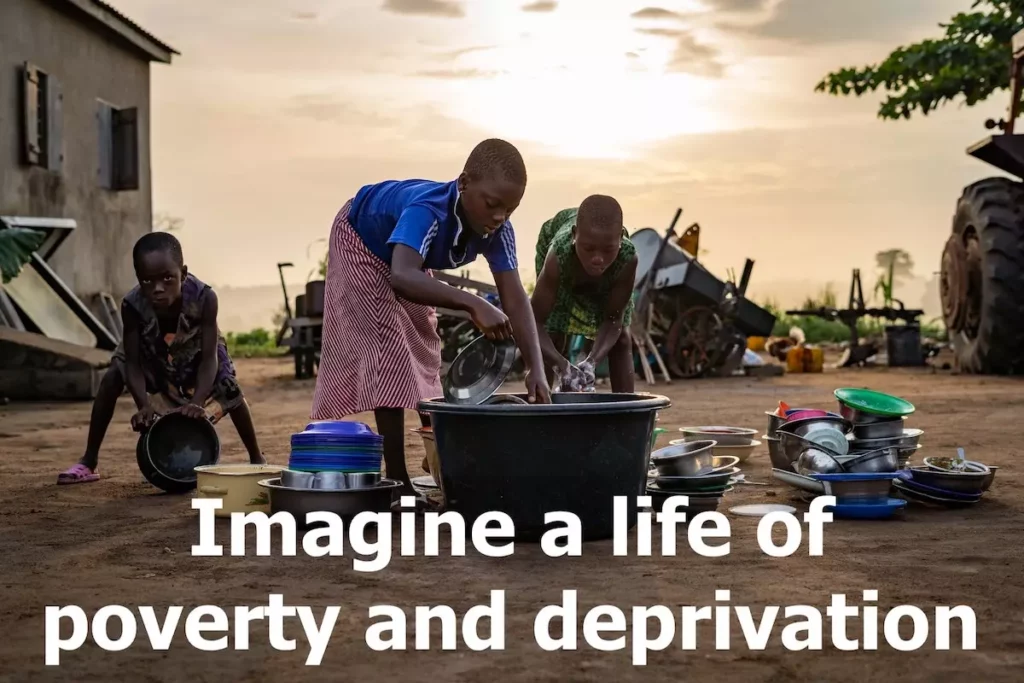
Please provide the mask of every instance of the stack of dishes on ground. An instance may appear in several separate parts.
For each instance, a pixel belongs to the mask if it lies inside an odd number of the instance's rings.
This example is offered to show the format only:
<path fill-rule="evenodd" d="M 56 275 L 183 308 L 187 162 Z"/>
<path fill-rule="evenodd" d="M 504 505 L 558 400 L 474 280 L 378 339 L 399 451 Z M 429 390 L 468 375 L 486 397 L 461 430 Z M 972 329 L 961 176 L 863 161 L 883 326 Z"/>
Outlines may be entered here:
<path fill-rule="evenodd" d="M 964 459 L 962 451 L 959 458 L 932 457 L 924 458 L 924 466 L 911 467 L 898 473 L 893 485 L 898 495 L 907 500 L 943 507 L 957 507 L 975 504 L 980 501 L 993 482 L 997 468 Z"/>
<path fill-rule="evenodd" d="M 761 442 L 755 439 L 758 430 L 739 427 L 717 426 L 699 426 L 697 427 L 684 427 L 679 430 L 685 435 L 683 439 L 670 441 L 670 445 L 677 445 L 702 441 L 714 441 L 713 455 L 717 457 L 736 457 L 739 463 L 746 462 L 752 455 L 755 449 L 760 446 Z"/>
<path fill-rule="evenodd" d="M 852 424 L 852 431 L 848 436 L 850 443 L 849 453 L 865 453 L 884 448 L 896 447 L 899 468 L 903 468 L 920 447 L 920 440 L 923 430 L 906 428 L 905 419 L 915 411 L 915 407 L 906 400 L 871 390 L 847 388 L 841 388 L 833 392 L 840 406 L 840 414 Z"/>
<path fill-rule="evenodd" d="M 732 478 L 740 472 L 740 468 L 736 466 L 740 459 L 735 456 L 717 456 L 713 453 L 717 443 L 711 439 L 677 443 L 651 453 L 651 464 L 654 468 L 649 474 L 647 493 L 652 499 L 654 510 L 660 511 L 666 500 L 674 496 L 687 496 L 689 505 L 677 507 L 679 511 L 687 513 L 688 519 L 701 512 L 716 510 L 725 494 L 732 490 Z"/>
<path fill-rule="evenodd" d="M 265 480 L 259 483 L 269 490 L 272 511 L 284 511 L 299 516 L 314 511 L 329 511 L 341 515 L 353 515 L 365 510 L 384 511 L 389 509 L 393 490 L 401 486 L 400 482 L 382 479 L 381 474 L 383 439 L 363 423 L 337 421 L 310 423 L 304 432 L 292 436 L 288 469 L 283 470 L 279 478 Z"/>
<path fill-rule="evenodd" d="M 806 409 L 788 410 L 784 407 L 769 416 L 769 448 L 773 466 L 773 477 L 804 491 L 817 495 L 831 495 L 837 497 L 837 503 L 831 510 L 837 518 L 888 518 L 904 507 L 907 501 L 890 498 L 889 493 L 899 465 L 899 449 L 895 443 L 887 447 L 877 446 L 867 450 L 854 450 L 855 441 L 850 438 L 855 426 L 846 416 L 821 410 Z"/>

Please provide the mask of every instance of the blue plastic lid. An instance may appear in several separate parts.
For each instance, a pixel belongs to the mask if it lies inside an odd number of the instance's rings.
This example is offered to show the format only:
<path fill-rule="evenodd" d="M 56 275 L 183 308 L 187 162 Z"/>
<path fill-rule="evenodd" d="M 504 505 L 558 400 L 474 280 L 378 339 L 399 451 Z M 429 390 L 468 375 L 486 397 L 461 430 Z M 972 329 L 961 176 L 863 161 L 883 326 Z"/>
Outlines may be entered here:
<path fill-rule="evenodd" d="M 363 423 L 350 421 L 319 421 L 310 423 L 305 428 L 306 433 L 315 433 L 336 436 L 378 436 L 369 426 Z"/>

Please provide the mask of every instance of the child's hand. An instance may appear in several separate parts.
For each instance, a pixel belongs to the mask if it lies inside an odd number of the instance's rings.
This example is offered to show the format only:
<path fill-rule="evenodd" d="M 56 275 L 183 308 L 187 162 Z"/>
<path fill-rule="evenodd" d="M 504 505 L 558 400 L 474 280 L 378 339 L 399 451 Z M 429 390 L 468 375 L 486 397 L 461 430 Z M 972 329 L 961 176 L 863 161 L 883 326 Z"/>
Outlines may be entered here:
<path fill-rule="evenodd" d="M 528 401 L 532 404 L 552 404 L 551 391 L 544 373 L 527 372 L 525 382 L 528 395 Z"/>
<path fill-rule="evenodd" d="M 512 335 L 512 330 L 510 322 L 506 314 L 491 304 L 481 298 L 476 304 L 471 312 L 473 322 L 487 338 L 493 341 L 509 339 Z"/>
<path fill-rule="evenodd" d="M 206 412 L 201 406 L 191 403 L 190 403 L 180 407 L 179 412 L 184 416 L 193 419 L 206 419 Z"/>
<path fill-rule="evenodd" d="M 151 406 L 147 405 L 139 410 L 131 419 L 131 426 L 134 431 L 140 432 L 149 427 L 155 420 L 156 416 L 155 412 Z"/>

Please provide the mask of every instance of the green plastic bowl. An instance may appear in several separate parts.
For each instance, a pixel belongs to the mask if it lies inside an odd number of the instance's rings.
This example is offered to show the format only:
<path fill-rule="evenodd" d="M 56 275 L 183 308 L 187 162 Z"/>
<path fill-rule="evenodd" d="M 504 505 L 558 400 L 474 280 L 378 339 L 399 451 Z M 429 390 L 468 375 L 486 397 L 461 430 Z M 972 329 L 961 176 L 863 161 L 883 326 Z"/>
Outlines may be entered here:
<path fill-rule="evenodd" d="M 884 417 L 897 418 L 911 415 L 915 410 L 915 406 L 904 399 L 872 390 L 851 388 L 841 388 L 835 390 L 834 395 L 840 403 L 860 412 Z"/>

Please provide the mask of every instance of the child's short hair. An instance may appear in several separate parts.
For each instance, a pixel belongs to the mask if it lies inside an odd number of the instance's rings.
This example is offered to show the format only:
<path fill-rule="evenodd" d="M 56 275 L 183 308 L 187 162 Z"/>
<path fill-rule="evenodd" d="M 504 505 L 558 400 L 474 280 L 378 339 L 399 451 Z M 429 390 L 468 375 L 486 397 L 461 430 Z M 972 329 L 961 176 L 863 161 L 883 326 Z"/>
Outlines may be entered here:
<path fill-rule="evenodd" d="M 525 163 L 518 149 L 512 144 L 500 139 L 488 139 L 480 143 L 472 150 L 465 164 L 464 171 L 472 180 L 479 180 L 485 177 L 495 175 L 504 180 L 525 186 L 527 179 Z"/>
<path fill-rule="evenodd" d="M 620 204 L 612 197 L 604 195 L 592 195 L 583 200 L 577 211 L 577 226 L 582 224 L 596 228 L 612 228 L 621 229 L 623 225 L 623 213 Z"/>
<path fill-rule="evenodd" d="M 169 253 L 176 264 L 180 267 L 184 266 L 183 254 L 180 242 L 172 234 L 165 232 L 150 232 L 138 239 L 134 246 L 132 256 L 134 265 L 137 269 L 142 256 L 151 253 L 165 251 Z"/>

